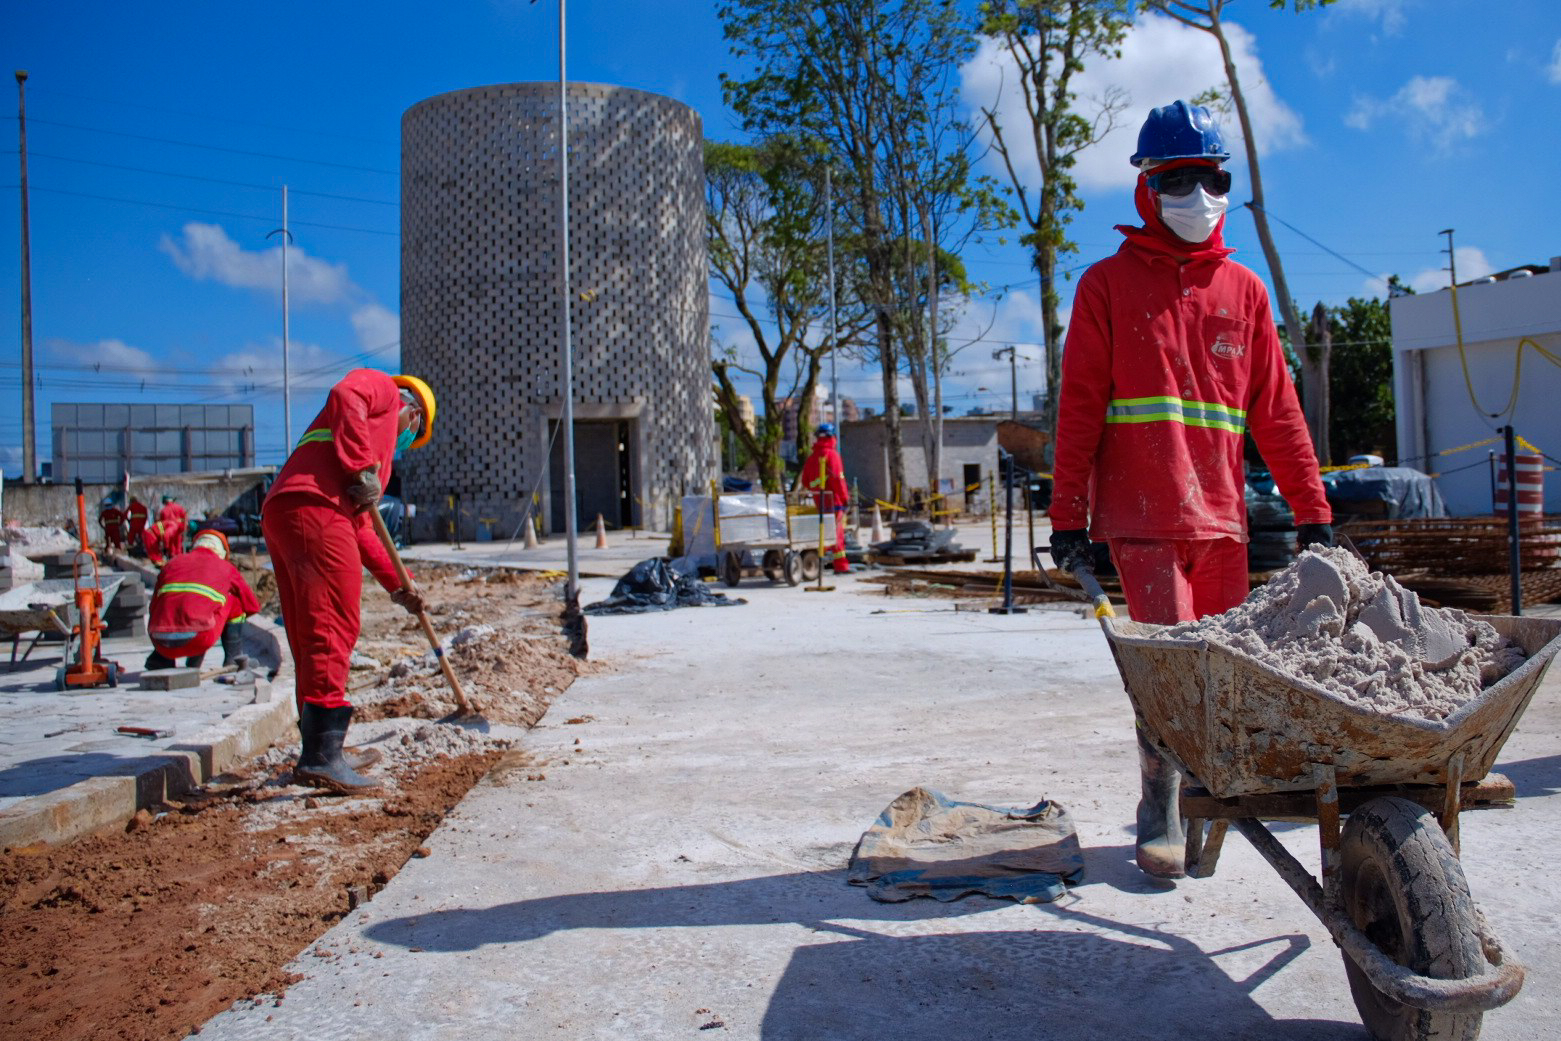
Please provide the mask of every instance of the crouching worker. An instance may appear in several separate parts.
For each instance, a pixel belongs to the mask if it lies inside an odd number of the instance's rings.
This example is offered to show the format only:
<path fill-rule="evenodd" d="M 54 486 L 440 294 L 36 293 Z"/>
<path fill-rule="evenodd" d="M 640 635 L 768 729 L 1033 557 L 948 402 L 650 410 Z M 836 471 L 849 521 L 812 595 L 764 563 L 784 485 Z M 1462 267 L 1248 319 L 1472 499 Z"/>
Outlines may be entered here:
<path fill-rule="evenodd" d="M 230 563 L 228 542 L 220 532 L 208 530 L 197 534 L 193 551 L 170 559 L 159 574 L 150 606 L 148 628 L 154 649 L 145 661 L 145 669 L 173 668 L 182 656 L 187 667 L 199 668 L 208 650 L 220 642 L 223 652 L 223 665 L 234 665 L 242 654 L 244 619 L 261 608 L 258 599 L 239 571 Z"/>
<path fill-rule="evenodd" d="M 423 608 L 422 596 L 414 584 L 402 586 L 390 557 L 371 522 L 398 451 L 423 445 L 430 439 L 436 406 L 431 389 L 419 378 L 358 368 L 332 387 L 324 407 L 299 441 L 265 499 L 261 525 L 275 569 L 285 630 L 294 663 L 302 748 L 294 773 L 294 781 L 349 795 L 374 790 L 375 783 L 359 774 L 342 749 L 354 709 L 345 694 L 351 654 L 360 632 L 360 600 L 365 566 L 399 605 L 414 615 Z"/>

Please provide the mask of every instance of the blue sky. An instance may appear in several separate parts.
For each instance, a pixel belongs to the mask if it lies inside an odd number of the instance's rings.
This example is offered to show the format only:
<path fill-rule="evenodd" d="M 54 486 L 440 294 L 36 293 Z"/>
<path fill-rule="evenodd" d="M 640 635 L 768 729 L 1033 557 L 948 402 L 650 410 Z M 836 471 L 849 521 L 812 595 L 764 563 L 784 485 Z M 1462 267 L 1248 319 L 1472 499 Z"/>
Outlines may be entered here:
<path fill-rule="evenodd" d="M 556 1 L 496 0 L 429 5 L 404 2 L 132 5 L 96 1 L 71 4 L 8 4 L 0 37 L 5 69 L 26 69 L 39 457 L 47 460 L 50 401 L 254 402 L 261 462 L 281 460 L 279 254 L 269 232 L 281 225 L 280 186 L 290 185 L 293 427 L 312 417 L 328 385 L 353 364 L 397 367 L 399 118 L 407 107 L 433 94 L 482 84 L 557 78 Z M 1269 212 L 1301 232 L 1275 227 L 1293 293 L 1304 307 L 1385 293 L 1379 276 L 1395 272 L 1423 290 L 1446 284 L 1443 228 L 1455 227 L 1459 280 L 1561 254 L 1554 179 L 1561 166 L 1561 6 L 1549 0 L 1347 0 L 1308 15 L 1272 12 L 1262 0 L 1239 0 L 1226 15 L 1259 130 Z M 712 3 L 695 0 L 572 0 L 569 6 L 570 78 L 630 86 L 676 97 L 701 112 L 707 136 L 731 139 L 740 133 L 721 103 L 717 74 L 733 68 Z M 1130 35 L 1122 60 L 1090 68 L 1083 90 L 1124 89 L 1132 100 L 1122 128 L 1087 155 L 1078 170 L 1087 204 L 1073 226 L 1082 264 L 1116 249 L 1114 224 L 1133 221 L 1127 158 L 1145 110 L 1216 84 L 1222 77 L 1211 40 L 1152 16 Z M 1007 407 L 1007 363 L 992 361 L 990 348 L 1039 340 L 1036 284 L 1023 252 L 994 238 L 968 251 L 971 275 L 1003 293 L 966 301 L 952 342 L 969 344 L 954 360 L 948 398 L 957 410 Z M 21 460 L 18 182 L 14 82 L 7 79 L 0 183 L 0 466 L 14 474 Z M 1249 217 L 1233 211 L 1226 232 L 1239 258 L 1267 276 Z M 961 74 L 970 103 L 990 100 L 999 71 L 984 51 Z M 841 393 L 877 405 L 876 373 L 843 371 Z M 741 350 L 731 305 L 714 296 L 711 318 Z M 1022 399 L 1042 388 L 1038 365 L 1028 360 L 1018 371 Z M 1233 203 L 1247 198 L 1244 166 L 1237 161 Z"/>

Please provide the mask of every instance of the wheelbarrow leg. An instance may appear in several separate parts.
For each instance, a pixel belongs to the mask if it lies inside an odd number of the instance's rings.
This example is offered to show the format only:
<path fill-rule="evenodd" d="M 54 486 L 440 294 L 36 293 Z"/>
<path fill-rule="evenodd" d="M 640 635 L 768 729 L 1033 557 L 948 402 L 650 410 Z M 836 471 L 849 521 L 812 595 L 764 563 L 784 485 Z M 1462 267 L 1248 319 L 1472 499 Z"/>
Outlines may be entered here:
<path fill-rule="evenodd" d="M 1185 822 L 1187 835 L 1185 867 L 1188 878 L 1210 878 L 1215 872 L 1225 836 L 1228 832 L 1229 819 L 1215 819 L 1207 822 L 1199 819 L 1188 818 Z"/>
<path fill-rule="evenodd" d="M 1461 856 L 1459 816 L 1461 805 L 1461 791 L 1464 757 L 1464 753 L 1460 751 L 1451 758 L 1448 764 L 1446 786 L 1443 805 L 1439 818 L 1439 822 L 1448 839 L 1455 856 Z"/>
<path fill-rule="evenodd" d="M 1339 800 L 1335 767 L 1331 764 L 1313 763 L 1312 768 L 1314 778 L 1321 859 L 1324 900 L 1331 908 L 1339 905 L 1339 884 L 1341 857 L 1341 832 Z"/>

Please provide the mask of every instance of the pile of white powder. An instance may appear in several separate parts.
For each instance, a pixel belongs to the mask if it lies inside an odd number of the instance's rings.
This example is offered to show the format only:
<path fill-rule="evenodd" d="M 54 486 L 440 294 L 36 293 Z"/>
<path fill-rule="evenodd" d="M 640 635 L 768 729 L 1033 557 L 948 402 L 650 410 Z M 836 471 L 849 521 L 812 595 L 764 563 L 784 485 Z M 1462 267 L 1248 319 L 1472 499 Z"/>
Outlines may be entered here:
<path fill-rule="evenodd" d="M 1390 576 L 1373 571 L 1346 549 L 1307 550 L 1291 565 L 1229 612 L 1169 628 L 1164 635 L 1175 638 L 1196 638 L 1235 649 L 1290 676 L 1310 681 L 1374 711 L 1442 720 L 1525 661 L 1525 652 L 1498 634 L 1492 626 L 1459 610 L 1424 607 L 1415 593 L 1402 587 Z"/>

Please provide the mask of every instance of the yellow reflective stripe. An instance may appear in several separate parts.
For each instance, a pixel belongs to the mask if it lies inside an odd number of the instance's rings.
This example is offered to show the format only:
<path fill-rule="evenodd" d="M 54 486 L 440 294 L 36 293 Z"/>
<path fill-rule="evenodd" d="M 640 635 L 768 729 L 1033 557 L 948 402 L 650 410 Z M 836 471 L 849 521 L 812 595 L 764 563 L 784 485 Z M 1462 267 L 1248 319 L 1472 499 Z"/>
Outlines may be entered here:
<path fill-rule="evenodd" d="M 318 442 L 330 442 L 334 440 L 334 436 L 331 430 L 324 428 L 317 428 L 308 431 L 300 438 L 295 447 L 302 447 L 304 444 Z"/>
<path fill-rule="evenodd" d="M 247 622 L 247 614 L 240 614 L 229 620 L 229 624 Z"/>
<path fill-rule="evenodd" d="M 213 588 L 200 583 L 188 582 L 175 582 L 165 584 L 160 591 L 164 593 L 192 593 L 208 598 L 219 604 L 225 604 L 227 599 L 225 595 Z"/>
<path fill-rule="evenodd" d="M 1108 402 L 1106 422 L 1110 424 L 1133 424 L 1153 422 L 1175 422 L 1194 427 L 1214 429 L 1240 434 L 1245 430 L 1246 411 L 1216 402 L 1195 401 L 1166 396 L 1156 396 L 1128 399 L 1115 399 Z"/>

